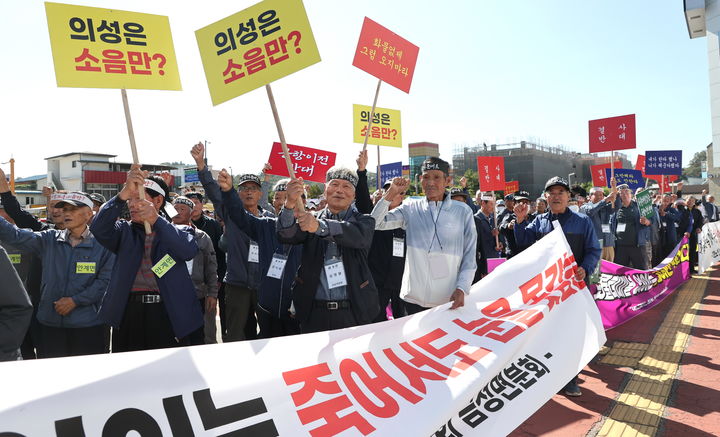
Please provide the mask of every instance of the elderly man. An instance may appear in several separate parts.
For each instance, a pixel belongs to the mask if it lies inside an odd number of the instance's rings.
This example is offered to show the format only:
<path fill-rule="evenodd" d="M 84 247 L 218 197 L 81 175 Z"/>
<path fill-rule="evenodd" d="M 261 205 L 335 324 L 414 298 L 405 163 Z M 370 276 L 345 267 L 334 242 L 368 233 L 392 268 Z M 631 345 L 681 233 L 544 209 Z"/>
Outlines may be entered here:
<path fill-rule="evenodd" d="M 345 328 L 371 322 L 379 313 L 378 294 L 368 265 L 367 256 L 372 242 L 375 220 L 368 215 L 357 212 L 351 206 L 355 199 L 358 177 L 355 171 L 342 167 L 332 167 L 326 174 L 325 196 L 328 205 L 315 216 L 311 212 L 296 210 L 303 191 L 303 179 L 292 179 L 287 186 L 287 199 L 277 222 L 278 239 L 281 243 L 302 245 L 301 263 L 293 286 L 293 301 L 298 322 L 303 333 Z"/>
<path fill-rule="evenodd" d="M 477 230 L 477 268 L 473 282 L 477 282 L 483 277 L 488 274 L 487 262 L 488 258 L 499 258 L 502 251 L 503 245 L 499 238 L 499 232 L 495 223 L 495 200 L 491 193 L 484 195 L 478 195 L 480 208 L 474 216 L 475 223 Z"/>
<path fill-rule="evenodd" d="M 591 218 L 597 235 L 602 238 L 603 242 L 602 247 L 602 259 L 612 262 L 614 258 L 615 246 L 615 239 L 610 227 L 610 219 L 614 209 L 615 200 L 617 196 L 616 182 L 613 177 L 611 184 L 613 189 L 609 197 L 605 198 L 604 190 L 600 187 L 591 187 L 589 201 L 580 207 L 580 212 L 585 214 Z"/>
<path fill-rule="evenodd" d="M 568 207 L 571 196 L 570 187 L 566 180 L 561 177 L 553 177 L 545 183 L 545 193 L 549 206 L 549 211 L 536 217 L 531 223 L 526 222 L 528 205 L 519 204 L 515 207 L 516 221 L 514 232 L 519 245 L 529 245 L 553 231 L 554 227 L 553 222 L 557 221 L 561 226 L 578 266 L 575 276 L 576 280 L 584 280 L 587 275 L 593 272 L 600 258 L 601 250 L 592 221 L 586 215 L 573 212 Z M 564 388 L 564 393 L 568 396 L 580 396 L 582 392 L 577 384 L 577 377 L 574 377 Z"/>
<path fill-rule="evenodd" d="M 720 218 L 717 207 L 714 203 L 715 199 L 713 195 L 708 195 L 706 190 L 702 189 L 701 205 L 704 211 L 704 219 L 706 223 L 718 221 Z"/>
<path fill-rule="evenodd" d="M 69 356 L 102 353 L 105 349 L 105 329 L 98 315 L 98 308 L 102 302 L 111 276 L 113 257 L 88 230 L 88 223 L 93 215 L 93 202 L 86 193 L 74 192 L 65 195 L 55 206 L 63 211 L 64 230 L 52 229 L 40 232 L 19 229 L 0 217 L 0 240 L 32 251 L 43 260 L 42 292 L 37 314 L 40 328 L 40 341 L 36 344 L 39 358 Z"/>
<path fill-rule="evenodd" d="M 192 345 L 217 343 L 216 336 L 216 324 L 218 289 L 217 260 L 212 240 L 208 234 L 194 226 L 191 217 L 194 207 L 193 201 L 184 196 L 178 196 L 173 201 L 173 205 L 177 213 L 172 219 L 173 224 L 187 226 L 191 228 L 199 249 L 197 255 L 190 261 L 186 262 L 192 280 L 195 287 L 197 297 L 204 312 L 204 328 L 202 332 L 198 330 L 191 334 L 189 340 Z"/>
<path fill-rule="evenodd" d="M 194 237 L 185 227 L 178 227 L 169 222 L 164 211 L 169 190 L 163 179 L 157 176 L 149 176 L 135 163 L 129 172 L 123 189 L 102 207 L 92 223 L 91 230 L 101 244 L 117 255 L 106 297 L 99 313 L 100 318 L 113 326 L 112 351 L 119 352 L 185 346 L 190 344 L 189 335 L 203 326 L 203 313 L 197 299 L 194 285 L 189 275 L 186 262 L 193 260 L 199 249 Z M 131 221 L 117 220 L 125 203 L 129 206 Z M 144 221 L 150 225 L 151 232 L 146 234 Z M 145 196 L 140 199 L 140 186 L 144 187 Z"/>
<path fill-rule="evenodd" d="M 403 178 L 395 178 L 382 199 L 375 205 L 372 214 L 376 221 L 376 230 L 405 229 L 407 237 L 407 249 L 406 266 L 403 278 L 401 296 L 405 300 L 408 313 L 413 314 L 452 301 L 451 310 L 464 305 L 464 296 L 469 293 L 476 268 L 476 244 L 477 234 L 471 209 L 463 202 L 453 201 L 445 189 L 453 181 L 449 174 L 449 164 L 438 158 L 429 158 L 422 163 L 421 185 L 426 196 L 421 199 L 406 202 L 389 212 L 390 201 L 409 187 L 409 181 Z"/>
<path fill-rule="evenodd" d="M 632 192 L 627 185 L 623 184 L 617 187 L 620 196 L 615 202 L 616 211 L 611 222 L 611 231 L 615 238 L 615 254 L 613 262 L 621 265 L 643 270 L 648 268 L 645 261 L 644 250 L 649 234 L 647 230 L 651 223 L 647 218 L 641 215 L 639 207 L 632 197 Z"/>

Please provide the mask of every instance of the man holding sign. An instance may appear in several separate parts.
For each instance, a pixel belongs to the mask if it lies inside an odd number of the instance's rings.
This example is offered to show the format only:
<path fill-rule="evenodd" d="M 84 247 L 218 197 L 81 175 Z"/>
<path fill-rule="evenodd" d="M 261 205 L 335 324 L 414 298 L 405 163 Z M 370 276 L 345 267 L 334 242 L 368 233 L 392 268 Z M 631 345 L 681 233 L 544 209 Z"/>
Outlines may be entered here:
<path fill-rule="evenodd" d="M 613 262 L 624 266 L 631 267 L 640 270 L 646 270 L 648 267 L 645 262 L 644 250 L 649 234 L 645 229 L 652 224 L 649 219 L 642 215 L 637 203 L 632 200 L 632 192 L 627 184 L 622 184 L 616 187 L 619 193 L 619 197 L 615 203 L 616 211 L 611 224 L 612 232 L 615 236 L 616 240 L 615 256 Z"/>

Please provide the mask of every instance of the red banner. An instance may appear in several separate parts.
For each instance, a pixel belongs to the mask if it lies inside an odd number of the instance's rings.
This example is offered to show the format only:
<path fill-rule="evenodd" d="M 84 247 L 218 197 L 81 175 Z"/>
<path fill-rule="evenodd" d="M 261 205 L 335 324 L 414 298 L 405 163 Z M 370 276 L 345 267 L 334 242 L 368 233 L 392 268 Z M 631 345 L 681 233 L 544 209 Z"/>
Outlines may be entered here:
<path fill-rule="evenodd" d="M 519 181 L 506 181 L 504 191 L 504 195 L 515 193 L 517 191 L 519 191 Z"/>
<path fill-rule="evenodd" d="M 324 183 L 327 170 L 335 164 L 336 157 L 336 153 L 312 148 L 287 144 L 290 157 L 296 177 L 309 181 Z M 279 142 L 274 142 L 268 162 L 271 164 L 272 168 L 268 173 L 276 175 L 289 177 L 281 145 Z"/>
<path fill-rule="evenodd" d="M 593 184 L 594 186 L 601 187 L 608 186 L 606 178 L 605 169 L 610 167 L 610 163 L 604 163 L 606 164 L 591 165 L 590 168 Z M 612 167 L 616 169 L 622 168 L 622 164 L 621 161 L 616 161 Z"/>
<path fill-rule="evenodd" d="M 478 167 L 478 177 L 480 189 L 483 191 L 501 191 L 505 189 L 505 182 L 504 157 L 477 157 Z"/>
<path fill-rule="evenodd" d="M 615 150 L 632 149 L 636 147 L 636 137 L 635 114 L 620 116 L 594 120 L 589 120 L 589 149 L 590 153 L 602 152 Z"/>
<path fill-rule="evenodd" d="M 419 47 L 413 44 L 370 19 L 365 17 L 352 65 L 409 94 L 410 88 L 419 51 Z"/>

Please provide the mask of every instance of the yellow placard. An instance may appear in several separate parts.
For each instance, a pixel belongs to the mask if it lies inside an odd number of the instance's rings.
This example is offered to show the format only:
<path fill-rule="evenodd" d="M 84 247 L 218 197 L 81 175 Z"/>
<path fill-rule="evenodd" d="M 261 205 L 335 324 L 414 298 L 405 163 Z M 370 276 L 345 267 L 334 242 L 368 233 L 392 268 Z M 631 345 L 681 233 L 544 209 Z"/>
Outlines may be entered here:
<path fill-rule="evenodd" d="M 96 272 L 96 263 L 94 262 L 77 262 L 76 265 L 76 273 L 79 274 L 95 274 Z"/>
<path fill-rule="evenodd" d="M 181 90 L 180 78 L 169 23 L 168 17 L 141 13 L 55 3 L 45 3 L 51 45 L 55 69 L 57 85 L 63 87 L 149 89 L 172 90 Z"/>
<path fill-rule="evenodd" d="M 321 60 L 302 0 L 266 0 L 196 31 L 196 37 L 213 105 L 217 105 L 307 67 Z"/>
<path fill-rule="evenodd" d="M 158 278 L 160 278 L 166 274 L 168 270 L 174 266 L 177 262 L 168 254 L 167 254 L 162 258 L 151 268 Z"/>
<path fill-rule="evenodd" d="M 21 254 L 8 254 L 8 256 L 12 264 L 20 264 L 21 262 Z"/>
<path fill-rule="evenodd" d="M 400 110 L 396 110 L 376 107 L 372 123 L 368 137 L 368 144 L 375 145 L 395 147 L 402 147 Z M 357 143 L 363 143 L 368 125 L 368 118 L 371 113 L 372 107 L 363 105 L 353 104 L 353 141 Z"/>

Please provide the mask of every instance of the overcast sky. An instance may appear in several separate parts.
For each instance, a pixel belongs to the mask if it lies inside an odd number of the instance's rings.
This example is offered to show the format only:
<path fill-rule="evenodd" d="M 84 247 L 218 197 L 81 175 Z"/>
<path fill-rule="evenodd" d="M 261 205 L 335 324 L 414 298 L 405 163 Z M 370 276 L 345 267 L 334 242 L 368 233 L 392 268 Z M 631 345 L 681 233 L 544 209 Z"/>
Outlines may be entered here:
<path fill-rule="evenodd" d="M 638 151 L 682 149 L 685 163 L 711 141 L 706 38 L 689 40 L 681 1 L 652 0 L 585 2 L 573 0 L 458 1 L 400 0 L 381 2 L 353 2 L 334 0 L 304 0 L 322 61 L 272 84 L 288 143 L 337 151 L 339 162 L 352 165 L 361 145 L 352 143 L 352 103 L 371 105 L 377 79 L 351 65 L 363 17 L 367 16 L 421 47 L 414 79 L 409 95 L 386 84 L 381 89 L 377 106 L 401 110 L 403 149 L 381 148 L 382 162 L 407 161 L 407 142 L 429 141 L 441 144 L 441 156 L 449 161 L 455 148 L 464 145 L 506 143 L 526 140 L 583 152 L 588 148 L 587 120 L 631 113 L 637 114 Z M 169 16 L 184 91 L 128 90 L 140 159 L 144 162 L 192 161 L 188 149 L 198 140 L 209 140 L 209 162 L 216 167 L 232 166 L 234 173 L 258 172 L 268 157 L 271 143 L 279 140 L 265 90 L 261 88 L 213 108 L 193 31 L 254 4 L 250 1 L 83 0 L 72 4 L 111 8 Z M 17 177 L 46 173 L 46 156 L 84 151 L 118 154 L 117 161 L 132 161 L 119 90 L 60 88 L 56 86 L 43 1 L 38 0 L 0 1 L 0 33 L 4 66 L 0 71 L 3 145 L 0 149 L 0 163 L 15 156 Z M 377 159 L 374 146 L 369 160 L 373 166 Z"/>

